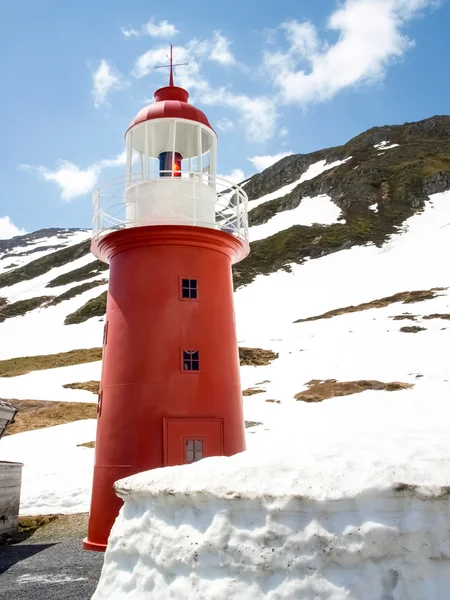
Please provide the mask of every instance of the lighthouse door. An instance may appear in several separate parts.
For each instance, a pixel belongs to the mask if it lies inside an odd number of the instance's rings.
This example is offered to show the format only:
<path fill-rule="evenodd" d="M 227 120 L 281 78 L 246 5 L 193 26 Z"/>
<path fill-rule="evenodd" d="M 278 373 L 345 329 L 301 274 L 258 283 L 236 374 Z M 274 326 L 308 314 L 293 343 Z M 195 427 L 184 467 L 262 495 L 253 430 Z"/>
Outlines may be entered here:
<path fill-rule="evenodd" d="M 174 419 L 168 418 L 164 420 L 164 466 L 171 466 L 192 463 L 207 457 L 223 455 L 223 424 L 222 419 Z"/>

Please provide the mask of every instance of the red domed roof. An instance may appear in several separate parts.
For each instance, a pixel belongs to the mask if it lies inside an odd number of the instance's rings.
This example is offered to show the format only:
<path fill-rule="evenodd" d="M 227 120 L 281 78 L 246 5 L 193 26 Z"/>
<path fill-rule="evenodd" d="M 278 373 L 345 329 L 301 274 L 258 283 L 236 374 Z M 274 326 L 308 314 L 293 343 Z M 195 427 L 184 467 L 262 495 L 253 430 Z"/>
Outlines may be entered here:
<path fill-rule="evenodd" d="M 212 128 L 205 114 L 188 102 L 189 95 L 187 91 L 182 88 L 174 86 L 168 86 L 157 90 L 154 95 L 155 99 L 154 103 L 140 110 L 131 123 L 129 129 L 138 124 L 152 119 L 169 118 L 181 118 L 200 123 L 211 129 Z"/>

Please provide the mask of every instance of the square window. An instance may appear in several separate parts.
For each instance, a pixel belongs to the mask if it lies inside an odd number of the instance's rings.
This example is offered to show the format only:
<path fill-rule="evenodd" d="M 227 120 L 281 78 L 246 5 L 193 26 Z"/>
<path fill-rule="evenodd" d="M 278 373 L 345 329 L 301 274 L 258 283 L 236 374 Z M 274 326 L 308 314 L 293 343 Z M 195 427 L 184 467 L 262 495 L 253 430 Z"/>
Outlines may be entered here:
<path fill-rule="evenodd" d="M 183 352 L 183 371 L 199 371 L 199 351 L 185 350 Z"/>
<path fill-rule="evenodd" d="M 203 440 L 186 440 L 185 445 L 185 463 L 191 463 L 196 462 L 202 459 L 204 455 L 203 446 Z"/>
<path fill-rule="evenodd" d="M 198 299 L 198 281 L 195 279 L 184 279 L 184 277 L 181 281 L 181 299 Z"/>

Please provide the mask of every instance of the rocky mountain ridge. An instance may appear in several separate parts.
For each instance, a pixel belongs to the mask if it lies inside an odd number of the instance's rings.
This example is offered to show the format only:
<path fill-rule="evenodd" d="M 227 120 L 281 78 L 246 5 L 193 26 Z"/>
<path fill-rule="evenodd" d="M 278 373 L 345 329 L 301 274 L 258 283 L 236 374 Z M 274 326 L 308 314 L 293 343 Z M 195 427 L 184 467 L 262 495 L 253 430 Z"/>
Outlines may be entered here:
<path fill-rule="evenodd" d="M 252 243 L 250 256 L 233 268 L 236 289 L 252 282 L 257 275 L 273 273 L 280 269 L 289 270 L 292 263 L 301 264 L 306 258 L 315 258 L 357 245 L 374 244 L 380 246 L 393 234 L 400 230 L 405 220 L 422 209 L 429 195 L 450 189 L 450 116 L 435 116 L 419 122 L 373 128 L 355 137 L 344 145 L 309 153 L 288 156 L 246 181 L 245 188 L 249 198 L 249 217 L 250 227 L 267 223 L 281 212 L 292 211 L 300 205 L 303 199 L 327 195 L 341 210 L 339 221 L 329 224 L 295 225 L 291 226 Z M 8 240 L 0 240 L 0 259 L 11 259 L 0 274 L 0 291 L 23 281 L 32 280 L 55 268 L 89 255 L 90 243 L 88 239 L 66 246 L 65 242 L 72 234 L 86 230 L 62 229 L 45 229 Z M 46 284 L 46 288 L 77 284 L 53 298 L 51 289 L 37 298 L 21 301 L 16 306 L 5 300 L 0 303 L 0 320 L 26 313 L 40 306 L 62 302 L 106 282 L 98 276 L 108 267 L 92 257 L 91 261 L 57 276 Z M 106 292 L 90 300 L 66 317 L 66 324 L 78 323 L 95 316 L 103 316 L 106 305 Z M 338 165 L 294 186 L 290 192 L 283 194 L 282 189 L 289 184 L 295 184 L 308 168 L 321 162 L 328 165 L 339 161 Z M 277 191 L 279 196 L 252 207 L 252 201 Z M 27 256 L 25 264 L 18 265 L 13 260 Z M 53 239 L 52 245 L 39 244 L 44 239 Z"/>

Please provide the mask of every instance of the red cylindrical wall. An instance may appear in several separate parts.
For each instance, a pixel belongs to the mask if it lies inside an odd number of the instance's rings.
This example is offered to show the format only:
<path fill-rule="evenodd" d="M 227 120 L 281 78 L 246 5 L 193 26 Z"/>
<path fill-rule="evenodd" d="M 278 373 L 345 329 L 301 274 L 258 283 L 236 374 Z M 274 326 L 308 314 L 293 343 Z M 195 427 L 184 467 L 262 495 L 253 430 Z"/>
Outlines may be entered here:
<path fill-rule="evenodd" d="M 96 252 L 110 259 L 110 276 L 102 373 L 96 446 L 96 459 L 88 537 L 83 545 L 90 549 L 104 549 L 113 523 L 122 503 L 114 494 L 113 484 L 116 480 L 138 472 L 164 466 L 164 419 L 177 418 L 206 419 L 221 419 L 223 432 L 223 455 L 231 455 L 245 450 L 245 438 L 239 368 L 239 360 L 234 318 L 231 264 L 249 250 L 234 237 L 223 232 L 191 227 L 144 227 L 115 232 L 104 238 Z M 184 372 L 182 362 L 182 350 L 199 350 L 200 372 Z M 198 280 L 198 299 L 181 299 L 181 282 L 182 278 Z"/>

